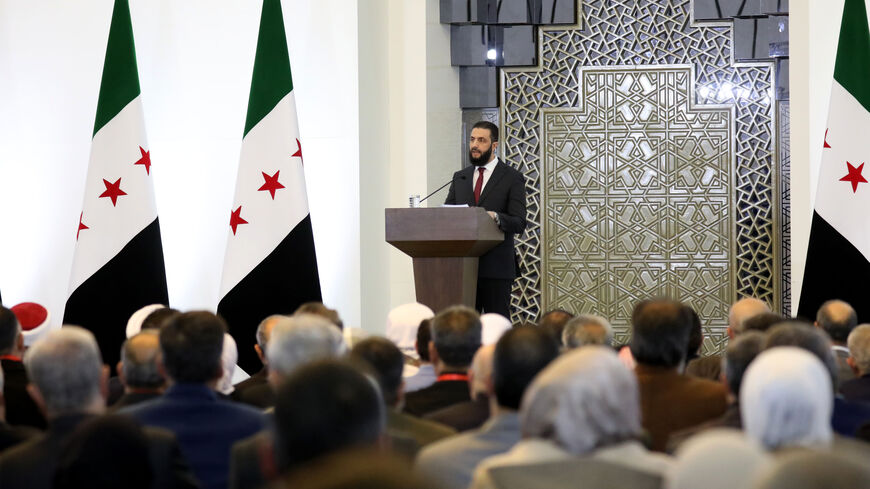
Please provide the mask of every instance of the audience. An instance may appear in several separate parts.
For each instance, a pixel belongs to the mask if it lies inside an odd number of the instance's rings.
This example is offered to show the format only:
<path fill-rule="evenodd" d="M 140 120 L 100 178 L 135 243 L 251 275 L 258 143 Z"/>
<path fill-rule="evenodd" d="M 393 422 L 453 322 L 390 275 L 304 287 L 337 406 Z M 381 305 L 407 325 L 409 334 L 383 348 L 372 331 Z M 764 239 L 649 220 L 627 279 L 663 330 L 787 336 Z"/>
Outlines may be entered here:
<path fill-rule="evenodd" d="M 417 459 L 417 466 L 425 474 L 437 481 L 446 489 L 466 489 L 470 484 L 475 467 L 484 458 L 505 452 L 520 439 L 519 418 L 517 411 L 527 387 L 534 377 L 558 356 L 558 347 L 549 332 L 534 326 L 522 326 L 508 331 L 497 343 L 493 352 L 493 372 L 490 380 L 486 383 L 490 408 L 490 418 L 480 429 L 459 434 L 425 447 Z"/>
<path fill-rule="evenodd" d="M 423 319 L 417 328 L 415 345 L 415 349 L 418 359 L 416 367 L 412 366 L 407 363 L 403 372 L 406 393 L 414 392 L 423 389 L 432 385 L 437 379 L 434 368 L 429 356 L 429 344 L 431 340 L 431 319 Z"/>
<path fill-rule="evenodd" d="M 388 314 L 386 324 L 385 335 L 388 340 L 392 341 L 409 360 L 414 361 L 419 360 L 417 342 L 418 331 L 421 321 L 432 318 L 435 314 L 429 307 L 419 303 L 414 302 L 401 305 L 391 310 Z M 428 342 L 423 348 L 427 348 Z"/>
<path fill-rule="evenodd" d="M 695 310 L 691 307 L 685 304 L 684 307 L 691 320 L 691 329 L 690 327 L 687 348 L 687 356 L 685 362 L 687 366 L 692 361 L 699 358 L 701 349 L 703 342 L 703 330 L 700 318 Z M 714 381 L 718 379 L 710 379 Z"/>
<path fill-rule="evenodd" d="M 747 297 L 739 300 L 730 306 L 728 317 L 728 325 L 726 332 L 729 339 L 734 339 L 746 330 L 746 322 L 757 315 L 771 312 L 769 308 L 765 302 L 755 298 Z M 686 374 L 718 382 L 721 374 L 722 357 L 721 353 L 704 357 L 700 357 L 690 361 L 686 367 Z"/>
<path fill-rule="evenodd" d="M 121 359 L 117 367 L 119 380 L 124 387 L 124 393 L 120 399 L 110 407 L 109 411 L 114 412 L 120 409 L 147 401 L 162 395 L 166 385 L 166 380 L 158 364 L 158 359 L 160 347 L 159 340 L 159 331 L 152 329 L 147 329 L 126 340 L 123 344 L 121 350 Z"/>
<path fill-rule="evenodd" d="M 870 487 L 870 472 L 865 463 L 855 462 L 839 455 L 809 451 L 797 451 L 778 458 L 774 466 L 763 472 L 751 487 L 751 489 L 840 489 L 865 488 Z"/>
<path fill-rule="evenodd" d="M 560 343 L 561 341 L 563 330 L 568 321 L 574 317 L 574 314 L 562 309 L 555 309 L 546 312 L 541 316 L 537 324 L 540 328 L 549 333 L 556 343 Z"/>
<path fill-rule="evenodd" d="M 6 407 L 6 422 L 12 425 L 25 425 L 44 430 L 46 426 L 46 421 L 27 391 L 28 377 L 22 359 L 25 350 L 24 340 L 18 320 L 13 312 L 0 304 L 0 362 L 5 380 L 3 391 Z"/>
<path fill-rule="evenodd" d="M 232 381 L 238 359 L 238 350 L 236 342 L 229 333 L 225 333 L 221 358 L 222 376 L 216 384 L 215 389 L 222 398 L 229 399 L 234 389 Z"/>
<path fill-rule="evenodd" d="M 771 466 L 773 460 L 760 445 L 736 430 L 716 429 L 690 439 L 677 451 L 675 463 L 666 476 L 665 489 L 728 489 L 749 488 L 756 477 Z"/>
<path fill-rule="evenodd" d="M 595 345 L 612 346 L 613 340 L 613 329 L 609 322 L 604 318 L 600 316 L 588 314 L 582 314 L 569 320 L 564 326 L 561 337 L 561 346 L 567 349 L 571 349 L 589 345 Z"/>
<path fill-rule="evenodd" d="M 2 369 L 0 371 L 0 454 L 7 449 L 18 444 L 39 433 L 35 428 L 24 426 L 11 426 L 6 422 L 5 411 L 5 401 L 2 393 L 4 381 Z"/>
<path fill-rule="evenodd" d="M 65 445 L 77 428 L 85 422 L 105 413 L 105 397 L 109 368 L 103 365 L 96 340 L 91 333 L 81 328 L 69 326 L 46 334 L 27 351 L 24 360 L 31 383 L 28 388 L 35 401 L 48 418 L 49 426 L 46 432 L 4 452 L 0 457 L 0 486 L 4 489 L 48 489 L 53 487 L 55 474 Z M 199 487 L 190 473 L 173 436 L 164 430 L 150 429 L 145 432 L 149 446 L 148 455 L 152 471 L 152 488 L 174 487 L 179 488 Z"/>
<path fill-rule="evenodd" d="M 266 356 L 266 350 L 273 328 L 281 319 L 287 317 L 280 315 L 271 315 L 260 322 L 255 334 L 256 341 L 254 348 L 257 355 L 263 365 L 262 369 L 245 380 L 235 385 L 231 397 L 234 400 L 262 408 L 268 407 L 271 402 L 271 389 L 268 385 L 268 360 Z"/>
<path fill-rule="evenodd" d="M 407 394 L 404 411 L 417 417 L 457 403 L 470 400 L 467 372 L 474 354 L 481 345 L 481 321 L 477 312 L 465 306 L 452 306 L 437 314 L 432 321 L 432 338 L 429 344 L 429 355 L 438 376 L 436 382 L 426 388 Z"/>
<path fill-rule="evenodd" d="M 147 426 L 162 427 L 174 433 L 178 439 L 182 452 L 190 463 L 203 488 L 225 488 L 227 484 L 230 452 L 233 443 L 254 434 L 265 427 L 265 415 L 251 407 L 219 399 L 214 388 L 223 375 L 221 360 L 226 325 L 221 318 L 209 312 L 197 311 L 180 314 L 169 319 L 160 330 L 159 336 L 161 363 L 170 385 L 163 396 L 120 410 L 119 413 L 131 416 Z"/>
<path fill-rule="evenodd" d="M 865 324 L 858 326 L 852 330 L 848 337 L 848 343 L 849 357 L 847 361 L 854 373 L 856 378 L 841 383 L 839 391 L 847 401 L 861 401 L 865 402 L 870 401 L 870 325 Z"/>
<path fill-rule="evenodd" d="M 834 387 L 838 387 L 842 383 L 856 377 L 848 364 L 849 350 L 847 346 L 847 339 L 851 331 L 857 324 L 857 315 L 852 306 L 841 300 L 834 299 L 824 302 L 817 312 L 815 326 L 826 332 L 832 344 L 831 348 L 834 353 L 838 368 L 837 383 Z"/>
<path fill-rule="evenodd" d="M 510 320 L 500 314 L 494 313 L 485 313 L 480 317 L 482 326 L 481 341 L 482 345 L 494 345 L 505 332 L 511 329 L 512 325 Z"/>
<path fill-rule="evenodd" d="M 743 323 L 743 332 L 755 331 L 765 333 L 774 326 L 780 323 L 788 321 L 787 319 L 781 315 L 771 312 L 765 312 L 746 319 Z"/>
<path fill-rule="evenodd" d="M 296 316 L 304 314 L 309 314 L 322 317 L 338 328 L 341 332 L 344 328 L 343 322 L 336 310 L 330 308 L 319 302 L 307 302 L 299 306 L 296 310 L 293 315 Z"/>
<path fill-rule="evenodd" d="M 658 451 L 664 451 L 669 436 L 676 431 L 708 421 L 724 414 L 727 404 L 725 387 L 720 383 L 685 375 L 680 373 L 685 361 L 691 320 L 690 314 L 679 302 L 663 299 L 640 302 L 635 308 L 632 317 L 632 327 L 631 352 L 637 364 L 635 371 L 638 379 L 643 425 L 651 437 L 651 447 Z"/>
<path fill-rule="evenodd" d="M 475 354 L 471 367 L 468 372 L 469 378 L 468 384 L 471 400 L 457 403 L 427 414 L 425 418 L 451 427 L 459 432 L 479 428 L 489 417 L 489 407 L 488 384 L 491 380 L 493 365 L 494 344 L 481 347 Z"/>

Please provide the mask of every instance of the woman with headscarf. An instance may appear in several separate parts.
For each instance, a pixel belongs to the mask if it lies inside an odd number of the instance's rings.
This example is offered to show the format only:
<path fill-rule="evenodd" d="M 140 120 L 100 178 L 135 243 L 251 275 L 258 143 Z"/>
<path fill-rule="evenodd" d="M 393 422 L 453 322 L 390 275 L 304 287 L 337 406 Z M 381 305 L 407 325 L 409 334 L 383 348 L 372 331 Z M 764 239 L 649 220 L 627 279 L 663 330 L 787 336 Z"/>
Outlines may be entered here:
<path fill-rule="evenodd" d="M 484 459 L 476 468 L 471 488 L 486 489 L 494 487 L 488 470 L 497 467 L 559 461 L 584 456 L 655 474 L 663 474 L 671 465 L 671 457 L 647 451 L 638 440 L 641 433 L 639 395 L 635 375 L 625 367 L 611 348 L 600 346 L 586 346 L 569 352 L 558 358 L 539 374 L 526 391 L 520 410 L 522 440 L 507 453 Z"/>
<path fill-rule="evenodd" d="M 792 447 L 825 448 L 830 446 L 833 436 L 831 425 L 831 418 L 833 406 L 832 383 L 829 372 L 818 358 L 805 350 L 794 347 L 775 347 L 761 353 L 749 366 L 744 376 L 740 390 L 740 402 L 743 427 L 747 435 L 771 451 Z"/>

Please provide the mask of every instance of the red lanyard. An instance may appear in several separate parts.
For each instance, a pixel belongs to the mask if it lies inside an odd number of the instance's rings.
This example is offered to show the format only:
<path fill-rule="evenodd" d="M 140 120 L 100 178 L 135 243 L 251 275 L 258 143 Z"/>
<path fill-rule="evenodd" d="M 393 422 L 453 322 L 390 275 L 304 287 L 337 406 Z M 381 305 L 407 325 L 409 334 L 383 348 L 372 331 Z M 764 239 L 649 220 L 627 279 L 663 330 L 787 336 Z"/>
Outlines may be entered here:
<path fill-rule="evenodd" d="M 438 376 L 437 379 L 438 382 L 443 381 L 468 381 L 470 377 L 466 374 L 456 373 L 446 373 Z"/>
<path fill-rule="evenodd" d="M 21 358 L 13 355 L 0 355 L 0 360 L 8 360 L 17 362 L 21 362 L 22 360 Z"/>

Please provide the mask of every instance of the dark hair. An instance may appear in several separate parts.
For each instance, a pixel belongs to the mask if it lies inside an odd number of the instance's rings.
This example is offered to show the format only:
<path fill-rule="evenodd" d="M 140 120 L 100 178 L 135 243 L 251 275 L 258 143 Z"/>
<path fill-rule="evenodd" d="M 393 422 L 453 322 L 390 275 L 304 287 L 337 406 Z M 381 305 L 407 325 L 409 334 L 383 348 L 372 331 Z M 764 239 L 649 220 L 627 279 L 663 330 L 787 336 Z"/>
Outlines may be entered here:
<path fill-rule="evenodd" d="M 723 358 L 723 370 L 727 384 L 731 393 L 736 397 L 739 397 L 740 386 L 745 372 L 749 365 L 760 352 L 763 351 L 766 338 L 764 334 L 758 331 L 747 331 L 734 338 L 734 340 L 728 345 Z"/>
<path fill-rule="evenodd" d="M 173 308 L 166 307 L 164 308 L 160 308 L 153 311 L 144 319 L 141 326 L 141 330 L 154 329 L 160 329 L 168 319 L 182 313 L 178 310 Z"/>
<path fill-rule="evenodd" d="M 381 337 L 370 337 L 359 342 L 351 350 L 350 357 L 366 363 L 372 367 L 379 384 L 384 401 L 387 406 L 395 406 L 399 398 L 399 389 L 401 385 L 404 366 L 404 355 L 393 342 Z"/>
<path fill-rule="evenodd" d="M 0 354 L 5 354 L 9 353 L 14 349 L 20 330 L 18 319 L 10 309 L 0 305 Z"/>
<path fill-rule="evenodd" d="M 560 354 L 558 344 L 552 339 L 548 333 L 536 327 L 524 326 L 519 326 L 506 331 L 496 344 L 493 359 L 493 380 L 495 395 L 499 405 L 513 409 L 519 408 L 524 392 L 535 376 Z"/>
<path fill-rule="evenodd" d="M 820 307 L 817 313 L 816 321 L 819 327 L 823 329 L 830 337 L 834 342 L 846 342 L 849 334 L 857 325 L 858 321 L 856 312 L 849 304 L 843 301 L 834 299 L 827 301 Z"/>
<path fill-rule="evenodd" d="M 440 359 L 445 365 L 452 367 L 465 367 L 469 366 L 477 349 L 481 346 L 481 323 L 479 314 L 474 310 L 465 306 L 453 306 L 445 309 L 437 314 L 432 320 L 432 341 Z"/>
<path fill-rule="evenodd" d="M 205 311 L 197 311 L 178 314 L 170 318 L 160 330 L 159 337 L 163 363 L 169 376 L 176 382 L 203 383 L 215 379 L 222 371 L 221 359 L 224 337 L 227 327 L 223 319 L 212 313 Z"/>
<path fill-rule="evenodd" d="M 687 305 L 683 305 L 691 317 L 691 326 L 689 334 L 686 357 L 687 361 L 698 357 L 698 353 L 703 341 L 702 325 L 699 317 L 696 311 L 691 307 Z"/>
<path fill-rule="evenodd" d="M 291 472 L 281 478 L 280 482 L 267 487 L 271 489 L 283 489 L 287 488 L 300 489 L 436 489 L 440 486 L 430 477 L 425 477 L 412 468 L 408 460 L 396 454 L 370 448 L 345 450 L 305 464 L 304 468 Z"/>
<path fill-rule="evenodd" d="M 750 317 L 744 320 L 742 324 L 742 332 L 750 331 L 767 332 L 772 326 L 787 320 L 782 315 L 771 312 L 765 312 Z"/>
<path fill-rule="evenodd" d="M 639 302 L 632 313 L 632 336 L 630 344 L 630 351 L 638 363 L 655 366 L 670 367 L 677 367 L 685 358 L 691 324 L 691 318 L 688 312 L 681 303 L 666 298 Z"/>
<path fill-rule="evenodd" d="M 294 315 L 306 313 L 317 315 L 323 317 L 336 326 L 341 330 L 343 330 L 343 323 L 337 311 L 329 308 L 320 302 L 306 302 L 299 306 L 294 313 Z"/>
<path fill-rule="evenodd" d="M 131 418 L 115 415 L 107 415 L 93 418 L 80 424 L 67 439 L 60 455 L 54 477 L 54 487 L 58 489 L 107 489 L 119 487 L 119 481 L 123 481 L 123 488 L 144 489 L 151 487 L 154 475 L 152 469 L 149 452 L 149 442 L 140 425 Z"/>
<path fill-rule="evenodd" d="M 819 358 L 828 370 L 832 380 L 832 386 L 836 390 L 838 375 L 838 366 L 832 350 L 830 341 L 827 334 L 807 322 L 793 320 L 773 326 L 767 334 L 764 348 L 768 349 L 778 346 L 792 346 L 804 349 Z"/>
<path fill-rule="evenodd" d="M 572 313 L 562 309 L 554 309 L 544 313 L 540 318 L 538 322 L 538 326 L 550 334 L 553 339 L 558 343 L 561 343 L 562 339 L 562 334 L 566 324 L 575 316 Z"/>
<path fill-rule="evenodd" d="M 276 451 L 280 467 L 285 470 L 307 461 L 342 449 L 375 444 L 382 432 L 385 422 L 383 401 L 375 383 L 358 370 L 357 366 L 345 360 L 330 359 L 318 361 L 301 366 L 277 389 L 275 407 Z"/>
<path fill-rule="evenodd" d="M 491 142 L 495 142 L 499 141 L 499 131 L 498 126 L 491 122 L 487 121 L 479 121 L 473 125 L 472 129 L 479 128 L 486 129 L 490 131 L 490 136 Z"/>
<path fill-rule="evenodd" d="M 416 337 L 416 344 L 415 348 L 419 356 L 421 361 L 428 362 L 430 361 L 428 345 L 431 340 L 431 319 L 423 319 L 419 324 Z"/>

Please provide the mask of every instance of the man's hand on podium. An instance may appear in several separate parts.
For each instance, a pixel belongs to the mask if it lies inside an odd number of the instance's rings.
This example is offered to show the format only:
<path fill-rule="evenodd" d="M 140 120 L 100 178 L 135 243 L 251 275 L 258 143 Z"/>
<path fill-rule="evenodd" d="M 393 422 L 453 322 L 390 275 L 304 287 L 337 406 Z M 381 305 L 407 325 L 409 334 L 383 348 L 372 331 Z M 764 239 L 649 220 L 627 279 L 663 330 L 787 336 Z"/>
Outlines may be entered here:
<path fill-rule="evenodd" d="M 500 221 L 497 213 L 493 211 L 487 211 L 487 214 L 494 220 L 497 225 L 500 225 Z"/>

